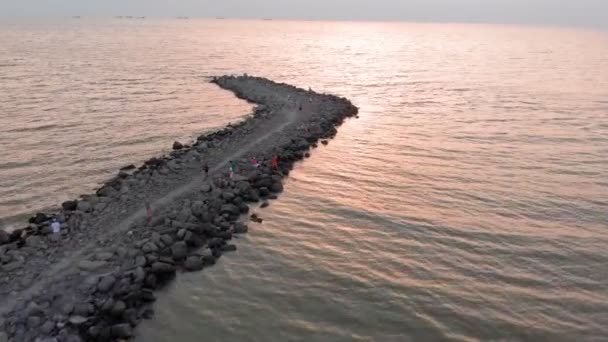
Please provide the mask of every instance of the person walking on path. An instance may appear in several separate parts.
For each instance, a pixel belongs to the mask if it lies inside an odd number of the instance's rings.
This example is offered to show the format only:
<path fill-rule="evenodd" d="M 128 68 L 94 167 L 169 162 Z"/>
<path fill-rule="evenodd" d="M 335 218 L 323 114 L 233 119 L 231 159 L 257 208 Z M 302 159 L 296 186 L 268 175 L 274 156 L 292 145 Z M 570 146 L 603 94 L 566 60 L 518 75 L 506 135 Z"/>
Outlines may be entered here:
<path fill-rule="evenodd" d="M 273 170 L 277 170 L 278 168 L 278 156 L 274 155 L 273 155 L 271 159 L 271 167 Z"/>
<path fill-rule="evenodd" d="M 232 161 L 230 161 L 229 164 L 229 171 L 230 179 L 233 179 L 235 170 L 234 162 Z"/>
<path fill-rule="evenodd" d="M 209 170 L 209 168 L 208 163 L 205 163 L 203 167 L 203 169 L 204 179 L 206 180 L 208 176 Z"/>
<path fill-rule="evenodd" d="M 148 224 L 151 220 L 153 215 L 153 212 L 150 204 L 147 200 L 145 203 L 146 216 L 147 222 Z"/>

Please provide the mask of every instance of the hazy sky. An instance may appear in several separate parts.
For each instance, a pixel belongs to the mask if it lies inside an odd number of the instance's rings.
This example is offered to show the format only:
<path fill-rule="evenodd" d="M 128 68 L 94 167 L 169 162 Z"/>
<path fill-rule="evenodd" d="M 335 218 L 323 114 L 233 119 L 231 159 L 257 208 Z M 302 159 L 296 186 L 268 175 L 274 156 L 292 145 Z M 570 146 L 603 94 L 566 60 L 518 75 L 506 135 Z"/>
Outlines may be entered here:
<path fill-rule="evenodd" d="M 374 20 L 436 21 L 515 23 L 584 26 L 608 28 L 608 0 L 303 0 L 299 1 L 293 0 L 0 0 L 0 16 L 70 16 L 75 15 L 92 16 L 138 15 L 143 16 L 186 16 L 263 18 Z"/>

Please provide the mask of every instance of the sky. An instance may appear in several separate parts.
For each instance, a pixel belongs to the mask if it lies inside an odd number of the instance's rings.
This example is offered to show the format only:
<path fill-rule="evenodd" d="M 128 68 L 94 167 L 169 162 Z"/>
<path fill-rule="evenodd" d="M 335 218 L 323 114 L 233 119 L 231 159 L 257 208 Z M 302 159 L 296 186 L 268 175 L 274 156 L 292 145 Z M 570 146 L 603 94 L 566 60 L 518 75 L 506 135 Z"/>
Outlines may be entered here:
<path fill-rule="evenodd" d="M 608 0 L 303 0 L 299 1 L 291 0 L 0 0 L 0 16 L 115 16 L 122 15 L 145 16 L 166 16 L 261 18 L 321 20 L 378 20 L 440 22 L 472 22 L 593 27 L 608 28 Z"/>

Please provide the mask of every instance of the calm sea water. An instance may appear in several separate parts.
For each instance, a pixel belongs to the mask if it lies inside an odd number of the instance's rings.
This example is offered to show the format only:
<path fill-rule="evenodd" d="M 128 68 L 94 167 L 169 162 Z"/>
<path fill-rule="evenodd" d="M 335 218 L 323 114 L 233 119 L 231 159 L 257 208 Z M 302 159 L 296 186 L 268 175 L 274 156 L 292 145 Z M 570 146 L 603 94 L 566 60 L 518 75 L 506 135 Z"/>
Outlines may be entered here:
<path fill-rule="evenodd" d="M 156 318 L 139 327 L 139 341 L 252 341 L 593 340 L 608 340 L 608 44 L 608 33 L 562 29 L 473 25 L 173 20 L 68 20 L 4 21 L 0 26 L 0 215 L 5 221 L 89 191 L 125 164 L 136 163 L 167 150 L 172 142 L 241 118 L 250 107 L 204 81 L 208 75 L 246 72 L 346 96 L 361 108 L 360 117 L 341 126 L 338 137 L 297 168 L 286 184 L 286 193 L 260 214 L 266 219 L 238 242 L 239 250 L 204 272 L 179 276 L 158 300 Z"/>

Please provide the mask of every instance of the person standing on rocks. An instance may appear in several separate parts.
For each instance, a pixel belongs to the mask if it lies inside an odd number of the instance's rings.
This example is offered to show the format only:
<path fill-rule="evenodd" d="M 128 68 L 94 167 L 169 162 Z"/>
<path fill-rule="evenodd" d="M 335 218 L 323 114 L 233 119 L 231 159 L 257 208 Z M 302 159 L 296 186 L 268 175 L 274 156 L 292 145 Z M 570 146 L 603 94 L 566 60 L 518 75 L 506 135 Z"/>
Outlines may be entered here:
<path fill-rule="evenodd" d="M 206 180 L 208 176 L 209 170 L 209 168 L 208 163 L 205 163 L 203 167 L 204 179 Z"/>
<path fill-rule="evenodd" d="M 53 234 L 59 234 L 61 230 L 61 225 L 57 218 L 53 218 L 51 225 L 51 229 Z"/>
<path fill-rule="evenodd" d="M 229 173 L 230 179 L 233 179 L 235 169 L 234 164 L 234 163 L 235 162 L 231 161 L 229 163 Z"/>
<path fill-rule="evenodd" d="M 153 212 L 150 204 L 147 200 L 145 203 L 146 216 L 147 222 L 148 224 L 151 220 L 153 215 Z"/>
<path fill-rule="evenodd" d="M 271 167 L 273 170 L 277 170 L 278 168 L 278 156 L 274 155 L 273 155 L 271 159 Z"/>

